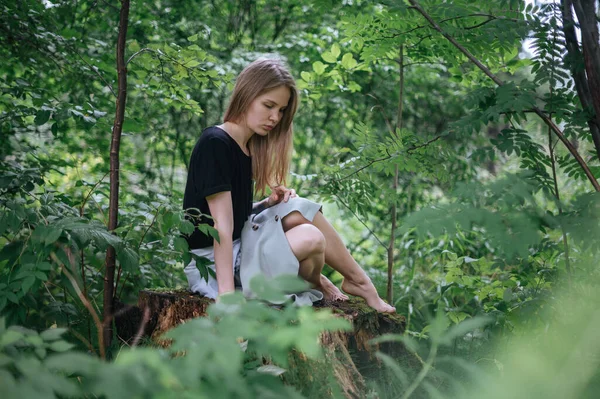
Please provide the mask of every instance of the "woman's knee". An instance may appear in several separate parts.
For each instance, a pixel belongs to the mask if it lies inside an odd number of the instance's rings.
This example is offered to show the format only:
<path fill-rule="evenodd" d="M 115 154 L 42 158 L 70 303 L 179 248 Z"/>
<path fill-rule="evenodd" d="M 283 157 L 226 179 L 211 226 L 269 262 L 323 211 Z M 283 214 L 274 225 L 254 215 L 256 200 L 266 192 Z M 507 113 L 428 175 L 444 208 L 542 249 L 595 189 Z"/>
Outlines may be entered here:
<path fill-rule="evenodd" d="M 307 238 L 310 242 L 311 248 L 313 253 L 324 253 L 326 246 L 326 240 L 324 236 L 320 230 L 311 224 L 308 224 L 307 227 L 310 227 L 310 231 Z"/>
<path fill-rule="evenodd" d="M 292 250 L 297 257 L 301 260 L 309 256 L 325 252 L 326 242 L 324 236 L 318 228 L 310 224 L 302 224 L 289 230 L 286 234 Z"/>

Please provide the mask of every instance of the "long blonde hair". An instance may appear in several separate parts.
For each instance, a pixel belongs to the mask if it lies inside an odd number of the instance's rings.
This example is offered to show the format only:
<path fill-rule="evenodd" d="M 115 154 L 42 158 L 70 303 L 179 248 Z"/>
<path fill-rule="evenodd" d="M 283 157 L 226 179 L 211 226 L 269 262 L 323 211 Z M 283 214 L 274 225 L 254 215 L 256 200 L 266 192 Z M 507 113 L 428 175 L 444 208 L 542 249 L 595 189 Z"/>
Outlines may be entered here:
<path fill-rule="evenodd" d="M 227 109 L 224 116 L 224 122 L 239 123 L 249 109 L 250 105 L 255 98 L 271 90 L 281 86 L 289 87 L 290 93 L 290 99 L 281 119 L 277 125 L 265 136 L 254 134 L 248 142 L 250 153 L 252 157 L 252 173 L 256 184 L 255 190 L 264 196 L 267 185 L 272 187 L 285 183 L 289 168 L 293 143 L 293 119 L 298 106 L 298 92 L 293 78 L 287 68 L 281 61 L 273 59 L 260 59 L 251 63 L 239 74 Z"/>

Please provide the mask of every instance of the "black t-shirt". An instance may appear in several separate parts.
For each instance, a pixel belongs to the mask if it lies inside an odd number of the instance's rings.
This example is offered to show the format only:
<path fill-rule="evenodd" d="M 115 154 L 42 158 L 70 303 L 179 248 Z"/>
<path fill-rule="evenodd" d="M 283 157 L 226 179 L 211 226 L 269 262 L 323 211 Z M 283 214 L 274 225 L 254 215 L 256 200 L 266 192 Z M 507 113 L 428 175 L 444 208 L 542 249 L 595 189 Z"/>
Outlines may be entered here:
<path fill-rule="evenodd" d="M 252 207 L 252 170 L 251 157 L 245 154 L 235 140 L 220 128 L 213 126 L 204 130 L 194 148 L 191 156 L 183 203 L 183 209 L 198 208 L 202 214 L 211 214 L 205 197 L 221 192 L 231 191 L 234 225 L 233 236 L 234 240 L 241 236 L 242 227 L 250 214 Z M 196 229 L 187 239 L 191 249 L 208 247 L 214 244 L 213 238 Z M 213 221 L 203 217 L 198 223 L 207 223 L 214 226 Z"/>

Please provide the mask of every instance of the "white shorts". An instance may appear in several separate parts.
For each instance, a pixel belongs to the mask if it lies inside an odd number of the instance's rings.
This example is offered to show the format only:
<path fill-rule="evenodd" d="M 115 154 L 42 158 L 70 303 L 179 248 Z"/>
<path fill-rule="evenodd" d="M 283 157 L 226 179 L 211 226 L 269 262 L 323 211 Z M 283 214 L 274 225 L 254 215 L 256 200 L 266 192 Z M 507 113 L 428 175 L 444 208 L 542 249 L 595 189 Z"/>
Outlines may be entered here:
<path fill-rule="evenodd" d="M 189 291 L 214 299 L 218 296 L 218 285 L 216 280 L 209 272 L 208 281 L 201 276 L 199 270 L 196 265 L 196 260 L 192 259 L 191 261 L 184 269 L 188 282 Z M 234 279 L 236 286 L 242 286 L 239 283 L 239 271 L 241 259 L 241 239 L 237 239 L 233 241 L 233 259 Z M 195 255 L 207 258 L 212 264 L 208 266 L 215 272 L 214 259 L 214 247 L 211 247 L 196 249 L 189 251 Z"/>

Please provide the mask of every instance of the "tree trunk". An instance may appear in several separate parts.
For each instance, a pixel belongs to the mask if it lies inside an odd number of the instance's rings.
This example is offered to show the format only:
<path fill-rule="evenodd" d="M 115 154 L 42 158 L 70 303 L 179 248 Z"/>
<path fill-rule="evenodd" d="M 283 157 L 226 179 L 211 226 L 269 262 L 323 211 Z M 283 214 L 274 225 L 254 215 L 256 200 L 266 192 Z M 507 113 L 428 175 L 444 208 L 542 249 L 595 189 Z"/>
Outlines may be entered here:
<path fill-rule="evenodd" d="M 129 0 L 121 0 L 120 18 L 116 54 L 116 58 L 118 78 L 118 93 L 116 103 L 116 111 L 112 134 L 110 153 L 110 189 L 109 208 L 108 231 L 116 230 L 118 224 L 119 168 L 119 150 L 125 110 L 127 91 L 127 74 L 124 54 L 128 24 L 129 6 Z M 114 290 L 114 280 L 116 257 L 115 248 L 110 245 L 106 253 L 105 264 L 103 308 L 103 332 L 105 349 L 111 346 L 112 334 Z"/>
<path fill-rule="evenodd" d="M 324 357 L 319 360 L 308 359 L 304 354 L 295 352 L 290 355 L 290 368 L 283 376 L 286 383 L 294 386 L 301 391 L 307 389 L 313 393 L 323 387 L 318 397 L 328 398 L 325 387 L 331 385 L 328 376 L 333 374 L 342 393 L 346 398 L 364 398 L 367 392 L 363 373 L 372 373 L 374 368 L 382 366 L 374 355 L 378 350 L 413 363 L 416 368 L 419 364 L 417 359 L 398 342 L 389 342 L 372 345 L 368 341 L 385 333 L 402 334 L 405 328 L 405 318 L 397 314 L 385 314 L 376 312 L 360 299 L 353 298 L 346 302 L 320 303 L 314 306 L 318 309 L 329 308 L 338 316 L 347 319 L 354 328 L 350 331 L 325 332 L 321 334 L 320 342 L 324 350 Z M 114 316 L 119 337 L 126 342 L 135 343 L 143 336 L 151 337 L 154 342 L 162 346 L 169 346 L 170 342 L 161 338 L 162 334 L 191 318 L 206 316 L 208 307 L 214 300 L 191 294 L 185 290 L 160 292 L 145 290 L 140 292 L 137 306 L 127 306 L 119 303 L 120 311 Z M 314 396 L 304 391 L 305 396 Z"/>

